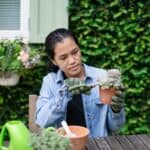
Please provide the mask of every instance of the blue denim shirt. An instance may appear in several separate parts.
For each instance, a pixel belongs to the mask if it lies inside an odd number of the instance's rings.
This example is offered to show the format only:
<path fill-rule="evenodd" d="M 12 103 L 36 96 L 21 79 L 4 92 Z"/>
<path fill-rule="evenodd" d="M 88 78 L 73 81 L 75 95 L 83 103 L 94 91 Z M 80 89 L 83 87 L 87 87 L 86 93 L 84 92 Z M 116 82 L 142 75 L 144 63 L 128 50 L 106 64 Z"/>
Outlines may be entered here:
<path fill-rule="evenodd" d="M 54 126 L 56 128 L 61 126 L 61 122 L 62 120 L 66 120 L 67 108 L 67 104 L 70 99 L 71 101 L 71 96 L 67 91 L 61 92 L 61 88 L 62 89 L 64 84 L 63 81 L 63 76 L 61 71 L 60 70 L 56 73 L 50 73 L 43 78 L 43 81 L 36 107 L 36 123 L 42 127 Z M 125 122 L 125 116 L 124 109 L 123 109 L 118 113 L 114 113 L 110 107 L 110 106 L 106 104 L 102 104 L 100 97 L 99 88 L 97 85 L 96 87 L 91 90 L 91 94 L 89 95 L 82 94 L 83 104 L 85 116 L 86 124 L 87 127 L 90 131 L 90 136 L 93 137 L 99 137 L 106 136 L 114 132 L 119 130 Z M 88 84 L 94 83 L 99 78 L 101 78 L 106 75 L 106 71 L 102 69 L 95 68 L 84 64 L 85 72 L 86 76 L 84 81 Z"/>

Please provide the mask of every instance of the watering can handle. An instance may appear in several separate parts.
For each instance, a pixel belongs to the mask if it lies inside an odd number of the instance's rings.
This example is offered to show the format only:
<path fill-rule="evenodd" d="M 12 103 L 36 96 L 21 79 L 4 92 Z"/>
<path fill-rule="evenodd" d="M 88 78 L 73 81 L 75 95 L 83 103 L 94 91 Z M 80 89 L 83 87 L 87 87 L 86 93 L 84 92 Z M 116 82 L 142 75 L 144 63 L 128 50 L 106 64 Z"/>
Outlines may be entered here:
<path fill-rule="evenodd" d="M 24 124 L 20 121 L 15 121 L 15 120 L 13 121 L 9 121 L 4 125 L 0 134 L 0 150 L 2 149 L 3 150 L 32 150 L 32 149 L 28 143 L 29 141 L 29 135 L 30 135 L 28 130 Z M 9 142 L 10 141 L 8 145 L 8 149 L 7 146 L 5 148 L 4 142 L 7 131 L 8 133 L 10 138 Z"/>
<path fill-rule="evenodd" d="M 4 135 L 6 128 L 4 125 L 4 129 L 3 127 L 0 135 L 0 150 L 8 150 L 8 148 L 3 146 L 5 134 Z"/>
<path fill-rule="evenodd" d="M 7 147 L 3 147 L 2 145 L 1 150 L 8 150 L 8 148 Z"/>

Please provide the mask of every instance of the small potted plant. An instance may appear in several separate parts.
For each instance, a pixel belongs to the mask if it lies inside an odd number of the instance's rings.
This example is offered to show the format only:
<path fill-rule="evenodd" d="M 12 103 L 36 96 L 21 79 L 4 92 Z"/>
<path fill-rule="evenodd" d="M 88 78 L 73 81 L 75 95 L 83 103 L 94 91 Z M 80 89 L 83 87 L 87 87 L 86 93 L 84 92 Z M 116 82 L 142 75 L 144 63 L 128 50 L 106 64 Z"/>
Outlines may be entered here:
<path fill-rule="evenodd" d="M 35 51 L 31 49 L 30 50 L 28 45 L 23 43 L 21 39 L 17 39 L 13 40 L 3 39 L 4 40 L 0 40 L 0 85 L 3 86 L 13 86 L 17 84 L 19 80 L 21 72 L 25 69 L 29 69 L 40 63 L 40 56 L 37 51 L 35 53 Z"/>
<path fill-rule="evenodd" d="M 102 103 L 106 104 L 110 104 L 111 103 L 111 99 L 113 95 L 114 97 L 116 88 L 120 87 L 122 83 L 121 80 L 121 74 L 119 70 L 117 69 L 109 69 L 108 71 L 107 69 L 107 73 L 106 76 L 101 79 L 98 79 L 98 81 L 100 88 L 100 95 Z"/>
<path fill-rule="evenodd" d="M 55 129 L 50 127 L 51 128 L 43 129 L 38 133 L 31 133 L 30 144 L 30 145 L 33 149 L 34 150 L 71 150 L 72 148 L 69 138 L 66 138 L 57 133 Z"/>

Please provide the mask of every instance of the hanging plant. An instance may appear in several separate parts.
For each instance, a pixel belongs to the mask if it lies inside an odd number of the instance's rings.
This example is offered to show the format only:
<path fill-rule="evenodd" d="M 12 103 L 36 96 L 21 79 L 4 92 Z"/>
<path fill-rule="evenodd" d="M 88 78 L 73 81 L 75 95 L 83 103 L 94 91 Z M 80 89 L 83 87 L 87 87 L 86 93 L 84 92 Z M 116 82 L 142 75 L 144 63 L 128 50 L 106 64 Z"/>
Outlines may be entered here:
<path fill-rule="evenodd" d="M 20 76 L 20 75 L 14 72 L 0 72 L 0 85 L 3 86 L 9 86 L 7 85 L 12 86 L 13 86 L 17 84 L 19 82 Z"/>
<path fill-rule="evenodd" d="M 39 52 L 35 51 L 34 49 L 30 49 L 28 45 L 23 43 L 21 39 L 17 39 L 13 40 L 3 39 L 4 40 L 0 40 L 0 85 L 3 86 L 12 86 L 16 85 L 19 81 L 20 76 L 22 72 L 26 69 L 30 69 L 40 64 L 41 62 L 40 56 Z"/>

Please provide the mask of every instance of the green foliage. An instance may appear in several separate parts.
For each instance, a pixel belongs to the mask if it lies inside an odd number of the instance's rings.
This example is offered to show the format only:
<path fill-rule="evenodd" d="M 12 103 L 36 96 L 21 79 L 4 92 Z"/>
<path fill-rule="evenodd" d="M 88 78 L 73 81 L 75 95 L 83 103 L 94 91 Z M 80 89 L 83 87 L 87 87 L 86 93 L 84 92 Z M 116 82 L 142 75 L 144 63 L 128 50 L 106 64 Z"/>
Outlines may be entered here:
<path fill-rule="evenodd" d="M 150 21 L 150 1 L 142 0 L 137 1 L 133 0 L 129 1 L 119 0 L 115 0 L 111 1 L 107 0 L 81 0 L 83 1 L 75 0 L 69 0 L 69 27 L 78 38 L 80 45 L 83 57 L 83 61 L 87 63 L 98 67 L 107 69 L 112 68 L 119 68 L 122 73 L 123 82 L 125 86 L 126 90 L 126 107 L 125 105 L 127 119 L 126 123 L 124 127 L 120 134 L 150 133 L 150 110 L 149 112 L 150 104 L 150 91 L 149 93 L 150 85 Z"/>
<path fill-rule="evenodd" d="M 19 69 L 20 71 L 20 69 L 22 65 L 20 61 L 20 60 L 17 59 L 20 52 L 22 48 L 22 45 L 20 40 L 18 39 L 11 41 L 12 40 L 3 39 L 5 40 L 1 40 L 0 43 L 0 71 L 3 72 L 10 71 L 17 72 Z"/>
<path fill-rule="evenodd" d="M 61 136 L 62 135 L 57 135 L 59 134 L 55 131 L 47 130 L 48 129 L 44 129 L 39 133 L 32 133 L 31 136 L 30 144 L 33 149 L 36 150 L 49 150 L 47 149 L 52 150 L 70 150 L 71 148 L 71 144 L 69 139 Z"/>
<path fill-rule="evenodd" d="M 2 126 L 6 121 L 11 120 L 20 120 L 27 124 L 28 126 L 28 104 L 29 94 L 39 94 L 39 89 L 40 91 L 43 76 L 46 75 L 47 71 L 46 64 L 47 64 L 47 60 L 44 55 L 42 58 L 43 63 L 42 63 L 38 66 L 37 66 L 32 69 L 26 69 L 22 70 L 20 79 L 19 84 L 13 87 L 5 86 L 6 87 L 0 86 L 0 126 Z M 41 53 L 44 53 L 43 46 L 44 45 L 32 45 L 31 48 L 38 52 L 41 51 Z"/>

